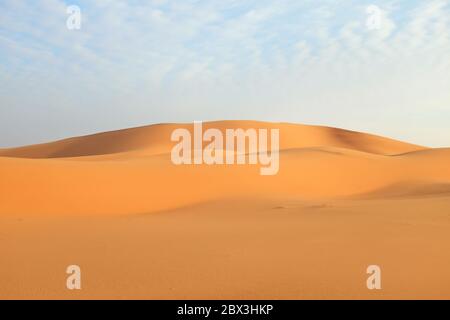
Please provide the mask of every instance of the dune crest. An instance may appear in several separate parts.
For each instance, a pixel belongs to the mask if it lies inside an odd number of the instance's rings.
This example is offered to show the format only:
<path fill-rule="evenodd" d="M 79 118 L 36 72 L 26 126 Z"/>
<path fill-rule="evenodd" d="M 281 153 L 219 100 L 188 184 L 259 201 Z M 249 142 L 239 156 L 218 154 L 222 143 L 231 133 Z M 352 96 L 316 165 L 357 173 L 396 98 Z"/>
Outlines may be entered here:
<path fill-rule="evenodd" d="M 73 138 L 42 144 L 9 149 L 0 149 L 0 156 L 23 158 L 66 158 L 105 155 L 132 152 L 141 152 L 147 155 L 169 153 L 174 144 L 170 140 L 171 133 L 178 128 L 185 128 L 192 131 L 193 124 L 159 124 L 147 126 L 108 132 Z M 205 130 L 209 128 L 216 128 L 224 132 L 226 129 L 273 128 L 280 128 L 280 149 L 286 149 L 316 147 L 325 146 L 343 148 L 385 155 L 398 154 L 427 149 L 423 147 L 386 138 L 369 134 L 328 127 L 302 125 L 283 123 L 272 123 L 252 121 L 221 121 L 204 123 Z"/>

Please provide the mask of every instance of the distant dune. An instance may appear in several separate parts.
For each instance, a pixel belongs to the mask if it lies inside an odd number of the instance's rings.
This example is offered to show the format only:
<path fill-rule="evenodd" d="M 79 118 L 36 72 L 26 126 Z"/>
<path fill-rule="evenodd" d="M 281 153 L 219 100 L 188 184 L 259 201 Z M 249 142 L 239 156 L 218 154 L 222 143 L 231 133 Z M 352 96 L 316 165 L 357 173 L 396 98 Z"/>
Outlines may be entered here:
<path fill-rule="evenodd" d="M 11 149 L 0 149 L 0 156 L 28 158 L 60 158 L 103 155 L 140 151 L 146 155 L 169 153 L 174 144 L 169 139 L 172 131 L 177 128 L 186 128 L 191 130 L 192 124 L 160 124 L 97 134 L 69 139 L 50 143 Z M 282 150 L 298 148 L 319 147 L 335 147 L 385 155 L 403 153 L 425 149 L 419 146 L 393 140 L 377 136 L 346 130 L 327 127 L 300 125 L 284 123 L 271 123 L 251 121 L 222 121 L 218 122 L 210 122 L 204 124 L 205 129 L 210 128 L 217 128 L 222 130 L 240 128 L 244 129 L 253 128 L 279 128 L 281 132 L 280 137 L 280 146 Z"/>
<path fill-rule="evenodd" d="M 368 134 L 327 127 L 245 121 L 206 122 L 203 127 L 221 129 L 280 128 L 280 172 L 274 176 L 261 176 L 255 165 L 217 166 L 175 166 L 170 159 L 170 152 L 175 143 L 170 141 L 172 130 L 182 127 L 192 130 L 190 124 L 163 124 L 103 133 L 32 146 L 0 150 L 0 253 L 7 261 L 0 266 L 0 297 L 107 298 L 286 298 L 450 298 L 450 149 L 432 149 Z M 78 262 L 87 270 L 86 289 L 79 293 L 68 292 L 63 288 L 65 266 Z M 386 271 L 385 290 L 377 293 L 365 289 L 365 267 L 373 263 L 382 265 Z"/>
<path fill-rule="evenodd" d="M 270 198 L 284 196 L 305 198 L 347 196 L 374 191 L 399 183 L 446 183 L 450 177 L 447 162 L 450 158 L 450 150 L 429 150 L 422 147 L 367 134 L 325 127 L 243 121 L 225 121 L 204 124 L 205 128 L 280 128 L 280 173 L 273 177 L 263 177 L 258 175 L 256 166 L 188 166 L 176 167 L 170 160 L 170 152 L 175 143 L 170 140 L 171 131 L 182 126 L 191 129 L 192 125 L 158 125 L 105 133 L 15 149 L 0 150 L 0 163 L 2 199 L 0 206 L 0 212 L 18 213 L 29 212 L 44 214 L 114 214 L 145 213 L 177 208 L 223 198 L 261 196 Z M 412 155 L 416 152 L 420 153 L 419 159 Z"/>

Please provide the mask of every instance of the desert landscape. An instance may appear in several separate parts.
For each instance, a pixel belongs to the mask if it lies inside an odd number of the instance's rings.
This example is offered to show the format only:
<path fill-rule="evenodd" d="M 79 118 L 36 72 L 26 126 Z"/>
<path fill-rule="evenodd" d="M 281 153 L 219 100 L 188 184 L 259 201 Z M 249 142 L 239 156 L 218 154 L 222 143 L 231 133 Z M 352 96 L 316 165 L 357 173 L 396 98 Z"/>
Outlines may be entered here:
<path fill-rule="evenodd" d="M 432 149 L 369 134 L 328 127 L 249 121 L 221 121 L 204 123 L 205 128 L 280 129 L 280 163 L 278 175 L 261 177 L 258 165 L 176 166 L 170 160 L 172 130 L 181 127 L 192 131 L 192 124 L 163 124 L 109 132 L 18 148 L 0 150 L 0 299 L 340 299 L 450 299 L 450 148 Z M 82 267 L 83 289 L 71 291 L 66 288 L 66 267 L 74 264 Z M 379 264 L 383 271 L 382 290 L 368 291 L 366 267 Z"/>

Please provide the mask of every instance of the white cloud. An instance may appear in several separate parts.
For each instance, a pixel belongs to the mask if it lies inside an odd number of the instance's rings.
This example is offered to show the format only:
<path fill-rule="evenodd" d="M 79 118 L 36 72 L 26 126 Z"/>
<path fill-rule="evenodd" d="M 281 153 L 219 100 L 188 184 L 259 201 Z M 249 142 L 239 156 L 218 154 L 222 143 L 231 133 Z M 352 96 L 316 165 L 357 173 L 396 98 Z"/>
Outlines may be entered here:
<path fill-rule="evenodd" d="M 222 1 L 215 0 L 203 1 L 154 0 L 147 2 L 97 0 L 80 2 L 83 18 L 81 31 L 70 31 L 65 28 L 65 2 L 57 0 L 34 1 L 8 0 L 0 4 L 0 126 L 4 133 L 0 144 L 31 143 L 34 138 L 45 139 L 156 122 L 224 118 L 249 118 L 318 123 L 371 131 L 428 144 L 450 144 L 450 129 L 444 124 L 438 137 L 433 121 L 439 123 L 441 112 L 450 113 L 450 55 L 450 8 L 448 0 L 435 0 L 423 2 L 377 0 L 382 11 L 382 24 L 379 30 L 368 30 L 365 24 L 367 18 L 366 7 L 349 0 L 339 2 L 282 0 Z M 28 137 L 14 137 L 15 128 L 31 124 L 33 119 L 47 129 L 37 135 L 41 127 L 28 128 Z M 434 127 L 434 133 L 426 134 L 426 128 Z M 423 113 L 427 115 L 422 123 L 418 120 Z M 53 123 L 67 122 L 63 128 Z M 27 120 L 22 120 L 23 113 L 27 113 Z"/>

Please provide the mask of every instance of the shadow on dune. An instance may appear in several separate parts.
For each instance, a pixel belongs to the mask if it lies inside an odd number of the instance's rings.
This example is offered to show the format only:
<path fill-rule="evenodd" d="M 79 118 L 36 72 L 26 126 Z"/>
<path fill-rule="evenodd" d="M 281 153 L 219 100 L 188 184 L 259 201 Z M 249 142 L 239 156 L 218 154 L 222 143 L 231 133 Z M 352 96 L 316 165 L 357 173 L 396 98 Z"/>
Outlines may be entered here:
<path fill-rule="evenodd" d="M 450 183 L 439 183 L 416 182 L 412 183 L 398 183 L 394 184 L 378 189 L 374 190 L 370 192 L 357 195 L 350 197 L 356 199 L 376 199 L 385 198 L 389 199 L 398 198 L 410 198 L 433 197 L 444 197 L 450 196 Z"/>

